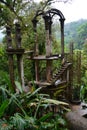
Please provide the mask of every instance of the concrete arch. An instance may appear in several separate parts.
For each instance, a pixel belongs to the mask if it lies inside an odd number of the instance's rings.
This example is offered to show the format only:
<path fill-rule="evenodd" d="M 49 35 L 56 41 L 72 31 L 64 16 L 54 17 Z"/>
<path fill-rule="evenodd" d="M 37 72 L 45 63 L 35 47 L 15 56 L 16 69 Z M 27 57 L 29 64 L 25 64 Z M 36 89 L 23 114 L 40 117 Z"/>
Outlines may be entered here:
<path fill-rule="evenodd" d="M 45 15 L 47 15 L 51 16 L 52 13 L 54 15 L 52 16 L 57 15 L 61 18 L 60 19 L 66 20 L 65 19 L 65 18 L 61 11 L 57 9 L 52 8 L 52 9 L 49 10 L 45 12 Z"/>

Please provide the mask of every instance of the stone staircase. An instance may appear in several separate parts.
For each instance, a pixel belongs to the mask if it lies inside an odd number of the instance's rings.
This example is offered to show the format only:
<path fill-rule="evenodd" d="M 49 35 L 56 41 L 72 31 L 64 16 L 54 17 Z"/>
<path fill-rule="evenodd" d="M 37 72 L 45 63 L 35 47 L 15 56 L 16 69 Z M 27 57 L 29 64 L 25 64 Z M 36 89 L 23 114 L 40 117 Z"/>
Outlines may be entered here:
<path fill-rule="evenodd" d="M 66 71 L 67 73 L 68 68 L 72 65 L 72 63 L 66 62 L 65 64 L 61 66 L 60 70 L 58 70 L 54 75 L 53 73 L 53 77 L 50 79 L 50 83 L 53 84 L 57 81 L 60 82 L 61 82 L 60 79 L 64 74 Z"/>

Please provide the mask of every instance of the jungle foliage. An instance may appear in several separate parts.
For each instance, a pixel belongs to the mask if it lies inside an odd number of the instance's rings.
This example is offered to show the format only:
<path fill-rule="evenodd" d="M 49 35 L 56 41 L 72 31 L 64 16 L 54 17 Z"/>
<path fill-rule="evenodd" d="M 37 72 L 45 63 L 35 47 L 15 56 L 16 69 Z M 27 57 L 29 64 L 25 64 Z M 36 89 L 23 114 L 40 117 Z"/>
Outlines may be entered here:
<path fill-rule="evenodd" d="M 22 89 L 20 87 L 19 83 L 16 82 L 17 86 L 19 90 L 19 93 L 13 93 L 12 91 L 12 87 L 9 78 L 8 62 L 8 58 L 6 52 L 6 37 L 5 37 L 2 44 L 0 44 L 0 126 L 1 130 L 25 130 L 29 129 L 40 130 L 51 130 L 49 129 L 58 130 L 67 130 L 66 122 L 65 121 L 62 115 L 63 109 L 61 109 L 59 114 L 55 116 L 54 116 L 52 112 L 47 111 L 50 106 L 50 105 L 54 104 L 59 105 L 64 105 L 63 102 L 59 102 L 55 100 L 51 100 L 49 99 L 49 95 L 39 93 L 39 89 L 37 89 L 31 93 L 24 93 Z M 35 13 L 38 9 L 42 11 L 47 9 L 51 7 L 52 2 L 55 2 L 55 0 L 44 0 L 37 4 L 32 0 L 1 0 L 0 3 L 0 27 L 4 29 L 7 24 L 12 27 L 12 38 L 14 38 L 14 21 L 15 23 L 18 19 L 19 20 L 21 25 L 22 31 L 21 29 L 22 35 L 22 47 L 26 50 L 30 50 L 33 48 L 34 44 L 34 34 L 32 24 L 32 17 L 33 19 Z M 81 50 L 82 56 L 81 72 L 82 76 L 81 81 L 82 81 L 81 92 L 81 99 L 87 101 L 87 48 L 87 20 L 80 20 L 80 21 L 69 23 L 65 25 L 65 45 L 66 53 L 70 42 L 73 42 L 75 46 L 74 45 L 74 50 L 79 49 Z M 35 63 L 29 62 L 26 58 L 26 54 L 24 57 L 24 63 L 25 79 L 29 81 L 33 80 L 34 76 L 34 68 L 33 64 Z M 39 24 L 38 29 L 38 33 L 39 37 L 38 41 L 40 50 L 40 53 L 45 53 L 44 50 L 45 37 L 44 34 L 44 25 L 42 21 Z M 53 53 L 60 52 L 60 42 L 59 35 L 60 37 L 59 33 L 57 37 L 56 33 L 54 36 L 53 34 L 53 43 L 55 43 L 53 47 Z M 52 30 L 55 32 L 59 31 L 59 26 L 57 23 Z M 43 62 L 42 67 L 41 73 L 42 71 L 43 73 L 44 64 Z M 55 63 L 54 68 L 59 65 L 61 64 L 59 63 L 56 65 Z M 45 115 L 41 115 L 41 109 Z M 61 0 L 66 3 L 68 0 Z M 44 113 L 46 110 L 47 112 L 48 113 Z M 14 80 L 17 80 L 17 76 L 16 79 Z M 4 33 L 5 35 L 5 30 Z M 56 39 L 55 37 L 56 34 Z M 15 43 L 14 41 L 13 44 Z"/>
<path fill-rule="evenodd" d="M 45 94 L 41 94 L 40 91 L 42 89 L 41 87 L 31 92 L 26 93 L 23 91 L 21 86 L 19 82 L 15 81 L 16 86 L 18 90 L 17 92 L 13 93 L 9 87 L 9 82 L 4 78 L 8 83 L 8 85 L 3 85 L 5 84 L 0 85 L 0 129 L 3 130 L 29 130 L 27 129 L 34 130 L 51 130 L 49 129 L 57 130 L 62 128 L 65 130 L 67 130 L 67 124 L 62 115 L 64 105 L 66 108 L 68 105 L 68 104 L 63 102 L 51 99 L 50 99 L 49 95 Z M 56 106 L 54 105 L 60 106 L 62 106 L 58 108 L 60 109 L 58 113 L 59 114 L 54 115 L 53 111 L 52 110 L 52 106 Z"/>
<path fill-rule="evenodd" d="M 34 88 L 32 92 L 25 93 L 22 89 L 22 88 L 19 82 L 17 81 L 15 83 L 18 91 L 17 92 L 13 92 L 12 86 L 9 79 L 8 60 L 8 58 L 6 52 L 6 34 L 4 30 L 3 32 L 5 35 L 3 41 L 0 45 L 0 129 L 3 130 L 29 130 L 27 129 L 34 130 L 48 130 L 52 129 L 55 130 L 59 130 L 64 129 L 62 130 L 67 130 L 67 125 L 63 115 L 65 111 L 64 107 L 65 108 L 67 108 L 68 104 L 66 103 L 50 99 L 49 95 L 45 94 L 41 94 L 40 91 L 41 88 L 35 90 L 35 86 L 31 86 L 34 87 Z M 29 50 L 33 48 L 34 42 L 34 36 L 32 24 L 32 19 L 37 10 L 43 11 L 50 7 L 52 3 L 57 1 L 53 0 L 46 0 L 39 2 L 41 3 L 36 3 L 32 0 L 1 0 L 0 3 L 0 25 L 1 29 L 4 29 L 7 24 L 11 27 L 13 43 L 12 43 L 15 48 L 15 38 L 14 23 L 18 21 L 19 21 L 21 25 L 22 41 L 22 46 L 25 50 Z M 29 80 L 27 81 L 33 80 L 34 74 L 34 70 L 33 63 L 28 61 L 25 54 L 24 59 L 25 79 Z M 41 22 L 38 27 L 39 43 L 40 53 L 44 53 L 44 35 L 44 31 L 41 29 L 44 28 L 43 23 Z M 53 106 L 55 105 L 59 106 L 59 111 L 55 116 L 54 114 L 51 106 Z M 61 1 L 66 2 L 70 0 L 58 0 L 59 2 Z M 54 43 L 56 41 L 56 48 L 58 41 L 56 40 L 54 39 Z M 16 69 L 16 65 L 14 63 L 14 69 Z M 15 81 L 16 80 L 17 80 L 17 75 L 16 77 Z M 55 51 L 55 46 L 54 48 L 54 53 Z M 60 107 L 63 106 L 62 108 Z"/>

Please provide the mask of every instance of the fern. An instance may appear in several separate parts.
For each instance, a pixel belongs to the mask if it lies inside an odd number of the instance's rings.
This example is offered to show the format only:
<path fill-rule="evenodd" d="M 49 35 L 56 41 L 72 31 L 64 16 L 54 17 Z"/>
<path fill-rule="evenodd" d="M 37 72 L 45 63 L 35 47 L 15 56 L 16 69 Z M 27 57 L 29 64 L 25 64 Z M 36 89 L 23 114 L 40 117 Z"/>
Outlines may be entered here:
<path fill-rule="evenodd" d="M 24 130 L 26 125 L 26 121 L 25 121 L 24 117 L 23 117 L 18 113 L 16 113 L 16 115 L 15 113 L 13 117 L 11 117 L 11 121 L 15 129 L 16 128 L 18 130 Z"/>

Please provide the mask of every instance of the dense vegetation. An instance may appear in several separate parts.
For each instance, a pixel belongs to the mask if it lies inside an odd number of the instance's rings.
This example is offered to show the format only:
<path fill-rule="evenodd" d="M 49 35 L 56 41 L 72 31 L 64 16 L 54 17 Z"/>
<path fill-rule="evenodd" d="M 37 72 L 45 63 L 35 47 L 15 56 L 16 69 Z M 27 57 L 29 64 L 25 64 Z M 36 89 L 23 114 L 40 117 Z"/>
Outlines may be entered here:
<path fill-rule="evenodd" d="M 66 103 L 50 99 L 50 95 L 42 94 L 39 92 L 41 88 L 37 89 L 35 85 L 33 83 L 31 92 L 26 93 L 23 91 L 21 86 L 18 80 L 17 74 L 16 73 L 15 79 L 15 83 L 18 91 L 14 92 L 11 84 L 9 79 L 8 58 L 6 52 L 6 38 L 5 36 L 0 46 L 0 130 L 51 130 L 49 129 L 58 130 L 63 130 L 61 129 L 67 130 L 67 125 L 63 115 L 65 111 L 64 107 L 65 108 L 67 108 L 68 104 Z M 15 43 L 14 36 L 15 38 L 14 26 L 14 22 L 19 21 L 21 25 L 22 39 L 22 47 L 26 50 L 31 50 L 34 44 L 34 35 L 32 25 L 32 19 L 37 10 L 43 11 L 50 7 L 51 3 L 56 1 L 52 0 L 42 1 L 38 4 L 36 3 L 32 0 L 24 1 L 26 0 L 11 0 L 1 0 L 0 3 L 0 26 L 2 30 L 7 24 L 11 27 L 12 31 L 13 47 L 15 47 Z M 25 81 L 29 81 L 33 80 L 34 76 L 34 70 L 33 63 L 28 61 L 24 55 L 24 65 L 25 77 Z M 39 47 L 41 51 L 40 53 L 44 53 L 44 31 L 41 29 L 44 28 L 43 23 L 41 22 L 38 27 L 39 39 L 38 38 L 39 46 Z M 56 115 L 54 114 L 52 109 L 55 105 L 59 107 L 59 111 Z M 15 73 L 16 71 L 16 64 L 14 64 Z M 57 42 L 54 38 L 54 42 L 55 40 L 57 46 Z M 6 34 L 5 32 L 4 30 L 4 34 Z M 15 56 L 14 59 L 16 60 Z M 65 1 L 67 0 L 62 0 Z"/>
<path fill-rule="evenodd" d="M 74 22 L 69 23 L 65 25 L 65 43 L 66 47 L 70 42 L 73 42 L 74 44 L 74 50 L 80 50 L 81 52 L 81 84 L 80 95 L 83 100 L 87 101 L 87 95 L 86 97 L 87 91 L 86 93 L 87 89 L 87 79 L 86 81 L 87 73 L 87 20 L 85 20 L 81 19 L 81 20 Z"/>
<path fill-rule="evenodd" d="M 8 60 L 8 58 L 6 52 L 6 38 L 5 36 L 0 46 L 0 126 L 1 130 L 29 130 L 27 129 L 36 130 L 67 130 L 67 125 L 65 119 L 64 121 L 64 116 L 65 108 L 67 111 L 67 108 L 68 104 L 54 100 L 50 99 L 49 95 L 44 94 L 40 94 L 39 91 L 42 88 L 36 89 L 35 85 L 33 83 L 33 89 L 31 92 L 27 93 L 23 92 L 23 91 L 20 84 L 17 80 L 17 76 L 16 75 L 15 82 L 16 86 L 19 91 L 20 92 L 13 92 L 12 86 L 9 79 Z M 2 0 L 0 3 L 0 27 L 5 29 L 5 25 L 10 24 L 8 25 L 12 27 L 12 37 L 14 40 L 14 24 L 13 24 L 17 19 L 20 22 L 22 30 L 22 45 L 25 50 L 29 50 L 32 49 L 34 41 L 34 37 L 32 25 L 32 19 L 35 13 L 39 8 L 41 12 L 42 11 L 48 9 L 46 8 L 51 8 L 51 5 L 54 0 L 41 1 L 41 2 L 37 4 L 38 3 L 33 2 L 33 0 L 26 1 L 20 0 L 15 1 L 15 0 L 9 1 L 11 0 Z M 81 87 L 81 91 L 80 96 L 81 94 L 81 99 L 87 101 L 87 96 L 86 98 L 87 92 L 87 79 L 86 81 L 87 75 L 87 24 L 87 20 L 81 20 L 79 21 L 70 23 L 65 25 L 65 47 L 67 52 L 67 46 L 68 48 L 70 42 L 74 42 L 75 46 L 74 47 L 74 51 L 79 50 L 81 50 L 82 56 L 82 62 L 81 71 L 82 75 L 81 82 L 82 80 Z M 24 55 L 24 61 L 25 81 L 29 81 L 33 80 L 34 76 L 34 72 L 33 63 L 28 61 Z M 53 43 L 55 43 L 53 47 L 53 52 L 60 52 L 60 37 L 59 39 L 60 34 L 57 34 L 57 28 L 59 31 L 59 26 L 60 25 L 56 24 L 53 27 Z M 44 28 L 42 20 L 41 21 L 38 27 L 38 33 L 39 37 L 38 41 L 39 43 L 40 53 L 44 53 L 44 32 Z M 50 107 L 52 105 L 58 105 L 59 109 L 58 113 L 54 116 L 53 112 Z M 13 40 L 13 47 L 15 42 Z M 16 71 L 16 64 L 14 67 Z M 66 2 L 68 0 L 62 0 Z M 56 37 L 55 39 L 55 35 L 56 33 Z M 44 63 L 42 66 L 44 67 Z M 56 67 L 56 63 L 54 66 Z"/>

